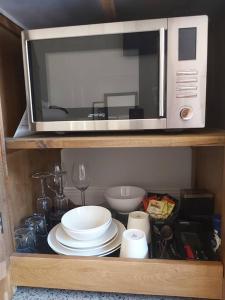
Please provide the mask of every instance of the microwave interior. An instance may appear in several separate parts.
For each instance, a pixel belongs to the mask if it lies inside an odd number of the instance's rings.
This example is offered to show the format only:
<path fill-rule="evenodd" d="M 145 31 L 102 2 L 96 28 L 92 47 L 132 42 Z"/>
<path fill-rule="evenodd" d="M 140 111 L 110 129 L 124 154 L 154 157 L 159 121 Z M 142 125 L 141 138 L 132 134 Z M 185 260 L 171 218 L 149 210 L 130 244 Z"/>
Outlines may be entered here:
<path fill-rule="evenodd" d="M 75 121 L 98 120 L 159 119 L 159 89 L 160 31 L 155 31 L 87 36 L 34 40 L 28 41 L 28 53 L 31 85 L 32 117 L 34 122 L 49 121 Z"/>

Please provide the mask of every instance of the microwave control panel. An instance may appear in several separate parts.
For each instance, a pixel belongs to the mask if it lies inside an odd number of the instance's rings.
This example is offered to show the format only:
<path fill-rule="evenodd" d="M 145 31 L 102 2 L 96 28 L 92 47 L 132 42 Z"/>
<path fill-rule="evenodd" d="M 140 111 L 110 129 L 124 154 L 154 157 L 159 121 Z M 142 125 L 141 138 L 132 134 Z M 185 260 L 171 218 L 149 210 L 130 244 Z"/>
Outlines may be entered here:
<path fill-rule="evenodd" d="M 167 128 L 197 128 L 205 126 L 206 87 L 207 57 L 208 16 L 197 16 L 195 17 L 185 17 L 168 19 L 168 50 L 167 83 Z"/>
<path fill-rule="evenodd" d="M 190 70 L 184 70 L 182 71 L 178 71 L 176 74 L 176 98 L 188 98 L 197 97 L 198 87 L 198 71 L 196 70 L 188 71 Z"/>

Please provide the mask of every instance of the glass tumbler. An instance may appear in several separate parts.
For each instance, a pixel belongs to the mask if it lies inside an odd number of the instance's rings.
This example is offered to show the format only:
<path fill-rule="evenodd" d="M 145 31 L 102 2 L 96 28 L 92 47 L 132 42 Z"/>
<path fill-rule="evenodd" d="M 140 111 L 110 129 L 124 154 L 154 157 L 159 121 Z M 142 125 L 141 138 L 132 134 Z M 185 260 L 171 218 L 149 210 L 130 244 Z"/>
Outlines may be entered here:
<path fill-rule="evenodd" d="M 16 251 L 22 253 L 31 253 L 35 252 L 36 248 L 36 237 L 34 232 L 31 228 L 27 227 L 20 227 L 15 230 L 15 237 L 16 247 Z"/>
<path fill-rule="evenodd" d="M 33 227 L 37 236 L 42 236 L 42 237 L 47 235 L 47 230 L 46 219 L 44 215 L 38 214 L 34 214 L 34 215 L 30 217 L 25 220 L 25 225 Z"/>

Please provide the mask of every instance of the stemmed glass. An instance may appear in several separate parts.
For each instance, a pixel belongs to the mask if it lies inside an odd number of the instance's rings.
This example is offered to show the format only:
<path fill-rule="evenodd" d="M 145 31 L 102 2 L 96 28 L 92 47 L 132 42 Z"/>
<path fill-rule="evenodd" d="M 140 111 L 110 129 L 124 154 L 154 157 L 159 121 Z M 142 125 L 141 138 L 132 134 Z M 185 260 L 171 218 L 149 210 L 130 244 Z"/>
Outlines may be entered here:
<path fill-rule="evenodd" d="M 69 199 L 65 196 L 63 186 L 63 177 L 66 173 L 66 172 L 62 170 L 59 164 L 55 164 L 53 172 L 51 174 L 53 177 L 53 185 L 48 185 L 48 187 L 55 195 L 54 200 L 53 211 L 51 214 L 51 218 L 60 220 L 62 216 L 65 212 L 69 210 Z"/>
<path fill-rule="evenodd" d="M 80 190 L 81 194 L 81 200 L 82 206 L 84 206 L 86 205 L 85 200 L 85 192 L 88 187 L 90 183 L 89 178 L 87 172 L 87 168 L 84 163 L 78 163 L 80 164 L 73 163 L 72 170 L 72 181 L 77 189 Z"/>
<path fill-rule="evenodd" d="M 41 184 L 41 193 L 37 200 L 36 205 L 38 214 L 39 213 L 41 213 L 45 215 L 46 219 L 48 219 L 52 206 L 52 202 L 51 198 L 46 195 L 45 187 L 47 184 L 47 177 L 48 179 L 51 175 L 50 173 L 46 172 L 39 172 L 32 175 L 32 178 L 39 179 Z"/>

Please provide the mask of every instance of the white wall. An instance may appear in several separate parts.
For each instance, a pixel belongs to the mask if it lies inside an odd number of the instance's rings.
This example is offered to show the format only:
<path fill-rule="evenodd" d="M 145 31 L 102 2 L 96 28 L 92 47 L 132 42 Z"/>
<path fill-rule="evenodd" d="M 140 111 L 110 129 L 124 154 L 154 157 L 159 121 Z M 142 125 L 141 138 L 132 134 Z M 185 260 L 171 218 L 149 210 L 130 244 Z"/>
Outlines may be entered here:
<path fill-rule="evenodd" d="M 91 185 L 87 192 L 87 200 L 91 203 L 101 203 L 103 200 L 103 193 L 107 186 L 122 185 L 136 185 L 144 188 L 149 191 L 168 192 L 177 197 L 181 188 L 191 188 L 191 158 L 191 148 L 138 148 L 124 149 L 66 149 L 62 150 L 62 165 L 67 171 L 66 193 L 74 202 L 79 203 L 80 197 L 79 193 L 73 186 L 71 179 L 71 175 L 72 165 L 74 161 L 82 162 L 86 162 L 89 168 L 89 172 L 91 180 Z"/>

